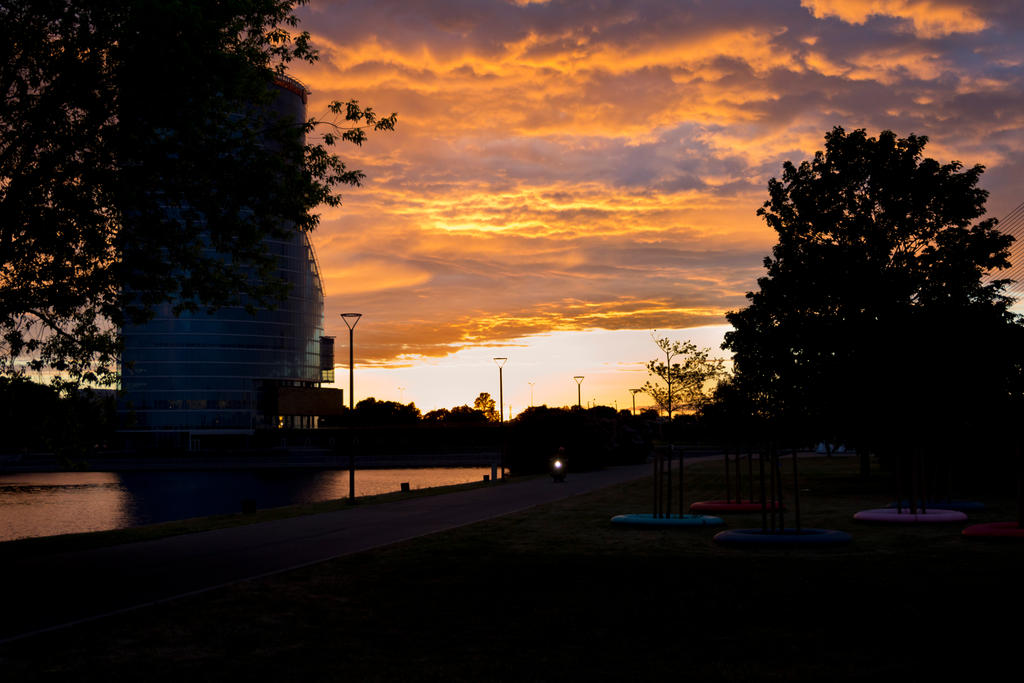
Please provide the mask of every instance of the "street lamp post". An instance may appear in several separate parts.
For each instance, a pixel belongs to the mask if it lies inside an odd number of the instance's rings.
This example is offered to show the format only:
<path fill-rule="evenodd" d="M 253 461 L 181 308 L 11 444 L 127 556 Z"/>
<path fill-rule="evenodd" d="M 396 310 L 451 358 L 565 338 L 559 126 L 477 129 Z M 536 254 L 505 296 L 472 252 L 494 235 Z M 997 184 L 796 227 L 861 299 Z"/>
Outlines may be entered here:
<path fill-rule="evenodd" d="M 574 376 L 573 378 L 576 382 L 578 386 L 578 408 L 582 409 L 581 398 L 581 384 L 585 376 Z"/>
<path fill-rule="evenodd" d="M 350 411 L 354 409 L 354 328 L 358 323 L 362 315 L 361 313 L 342 313 L 340 316 L 348 328 L 350 333 L 350 361 L 349 365 L 350 383 L 349 397 L 350 401 Z M 355 468 L 354 451 L 355 447 L 354 442 L 349 450 L 350 455 L 349 462 L 349 498 L 354 501 L 355 495 Z"/>
<path fill-rule="evenodd" d="M 636 415 L 636 411 L 635 398 L 636 394 L 642 392 L 643 389 L 638 388 L 628 389 L 632 394 L 632 405 L 634 418 Z"/>
<path fill-rule="evenodd" d="M 535 382 L 528 382 L 531 388 L 531 400 L 530 404 L 531 408 L 534 407 L 534 392 L 533 394 Z"/>
<path fill-rule="evenodd" d="M 502 439 L 501 462 L 502 478 L 504 475 L 505 449 L 506 451 L 504 428 L 503 429 L 504 415 L 503 390 L 503 365 L 508 361 L 507 357 L 497 357 L 493 358 L 499 369 L 499 422 L 502 426 Z M 491 480 L 496 482 L 496 470 L 492 464 L 491 473 Z"/>
<path fill-rule="evenodd" d="M 353 344 L 354 330 L 362 315 L 361 313 L 342 313 L 340 316 L 348 328 L 350 333 L 350 361 L 349 365 L 350 383 L 349 400 L 350 398 L 350 409 L 354 409 L 354 348 Z"/>
<path fill-rule="evenodd" d="M 503 386 L 503 365 L 509 360 L 505 357 L 492 358 L 499 368 L 499 422 L 504 422 Z"/>

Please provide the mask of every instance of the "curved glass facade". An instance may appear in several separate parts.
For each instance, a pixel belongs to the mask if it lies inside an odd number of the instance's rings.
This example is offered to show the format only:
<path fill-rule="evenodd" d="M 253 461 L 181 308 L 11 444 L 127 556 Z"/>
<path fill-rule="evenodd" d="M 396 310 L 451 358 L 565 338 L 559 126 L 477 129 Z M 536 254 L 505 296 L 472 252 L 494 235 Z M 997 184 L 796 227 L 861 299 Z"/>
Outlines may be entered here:
<path fill-rule="evenodd" d="M 306 234 L 296 231 L 288 240 L 267 239 L 267 250 L 278 258 L 277 276 L 290 284 L 290 296 L 275 309 L 257 309 L 253 314 L 240 307 L 224 308 L 210 314 L 201 312 L 173 315 L 171 303 L 159 307 L 154 318 L 145 324 L 128 326 L 123 330 L 122 377 L 123 398 L 121 404 L 124 430 L 187 432 L 202 430 L 221 430 L 225 432 L 250 432 L 261 427 L 276 427 L 276 415 L 265 415 L 266 393 L 279 386 L 314 387 L 321 381 L 321 343 L 324 308 L 323 292 L 313 250 Z M 305 116 L 304 94 L 300 87 L 283 87 L 275 107 L 301 121 Z"/>
<path fill-rule="evenodd" d="M 259 309 L 251 314 L 241 307 L 223 308 L 212 314 L 185 312 L 175 318 L 168 303 L 160 306 L 151 322 L 123 329 L 122 379 L 126 410 L 134 415 L 134 425 L 124 425 L 129 429 L 178 431 L 200 429 L 245 430 L 276 426 L 260 412 L 263 390 L 276 386 L 316 386 L 321 380 L 320 338 L 323 334 L 323 297 L 313 255 L 306 234 L 298 233 L 288 242 L 274 241 L 280 250 L 278 275 L 291 284 L 290 297 L 275 310 Z"/>

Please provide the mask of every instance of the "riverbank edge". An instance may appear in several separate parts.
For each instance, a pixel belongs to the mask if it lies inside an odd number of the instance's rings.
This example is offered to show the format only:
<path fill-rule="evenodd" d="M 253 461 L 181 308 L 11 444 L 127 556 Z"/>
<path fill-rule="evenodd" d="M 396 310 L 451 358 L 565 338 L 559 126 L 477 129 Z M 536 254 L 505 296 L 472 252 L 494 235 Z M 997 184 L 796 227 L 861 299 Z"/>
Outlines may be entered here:
<path fill-rule="evenodd" d="M 277 449 L 266 452 L 219 453 L 200 453 L 192 455 L 159 456 L 147 456 L 143 454 L 119 455 L 104 455 L 70 461 L 51 454 L 31 454 L 0 457 L 0 474 L 14 474 L 71 471 L 114 472 L 145 471 L 193 471 L 267 469 L 347 470 L 353 462 L 356 469 L 393 469 L 447 467 L 487 467 L 500 464 L 501 454 L 497 451 L 482 451 L 458 453 L 394 454 L 345 456 L 332 454 L 322 449 Z"/>
<path fill-rule="evenodd" d="M 250 512 L 230 513 L 176 520 L 126 528 L 15 539 L 0 542 L 0 560 L 15 556 L 22 557 L 80 551 L 152 540 L 225 528 L 250 525 L 287 518 L 328 513 L 362 506 L 384 504 L 415 498 L 435 496 L 484 487 L 504 485 L 509 479 L 495 481 L 479 481 L 361 496 L 354 499 L 342 498 L 261 509 Z M 528 475 L 516 477 L 514 481 L 524 481 L 548 475 Z"/>

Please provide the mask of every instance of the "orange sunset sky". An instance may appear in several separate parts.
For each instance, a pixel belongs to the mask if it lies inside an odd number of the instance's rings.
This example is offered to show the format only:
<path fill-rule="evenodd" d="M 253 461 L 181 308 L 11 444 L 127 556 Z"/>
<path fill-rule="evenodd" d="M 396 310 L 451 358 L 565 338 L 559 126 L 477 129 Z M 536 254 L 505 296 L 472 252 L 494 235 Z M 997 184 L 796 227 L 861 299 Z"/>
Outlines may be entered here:
<path fill-rule="evenodd" d="M 414 401 L 423 410 L 472 402 L 482 390 L 498 395 L 498 372 L 491 358 L 504 355 L 505 410 L 517 413 L 533 402 L 558 406 L 577 402 L 574 375 L 584 375 L 583 401 L 630 407 L 629 390 L 647 379 L 643 364 L 657 355 L 650 332 L 717 348 L 726 329 L 724 313 L 744 305 L 744 293 L 753 288 L 775 235 L 755 215 L 783 161 L 811 157 L 832 125 L 928 135 L 928 156 L 985 165 L 990 215 L 1003 216 L 1022 201 L 1024 15 L 1018 2 L 945 0 L 632 1 L 454 0 L 315 0 L 297 12 L 322 56 L 316 66 L 296 65 L 292 73 L 312 89 L 308 113 L 324 118 L 328 101 L 353 99 L 399 117 L 397 130 L 339 150 L 350 166 L 367 172 L 367 182 L 344 193 L 343 207 L 323 210 L 321 227 L 313 234 L 326 286 L 326 333 L 336 335 L 337 386 L 348 389 L 348 333 L 337 314 L 355 310 L 365 315 L 356 329 L 356 397 Z"/>

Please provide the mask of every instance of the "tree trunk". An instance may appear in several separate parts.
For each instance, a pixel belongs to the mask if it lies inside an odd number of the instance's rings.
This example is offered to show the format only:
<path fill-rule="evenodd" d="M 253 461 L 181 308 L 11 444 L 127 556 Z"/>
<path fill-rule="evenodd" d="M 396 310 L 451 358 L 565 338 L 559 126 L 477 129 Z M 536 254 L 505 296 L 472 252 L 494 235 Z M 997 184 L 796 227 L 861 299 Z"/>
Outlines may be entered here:
<path fill-rule="evenodd" d="M 1021 456 L 1023 452 L 1019 441 L 1016 447 L 1017 473 L 1017 520 L 1018 528 L 1024 528 L 1024 461 Z"/>
<path fill-rule="evenodd" d="M 659 480 L 660 456 L 655 449 L 652 478 L 653 486 L 652 494 L 653 508 L 652 515 L 655 519 L 659 517 L 659 502 L 660 484 Z"/>
<path fill-rule="evenodd" d="M 684 515 L 684 457 L 684 453 L 681 448 L 679 459 L 679 514 L 681 520 Z"/>
<path fill-rule="evenodd" d="M 896 461 L 894 471 L 895 475 L 896 487 L 897 513 L 902 515 L 903 501 L 902 493 L 903 491 L 902 481 L 903 483 L 902 468 L 902 451 L 897 449 Z"/>
<path fill-rule="evenodd" d="M 921 504 L 920 506 L 922 513 L 926 513 L 928 504 L 930 489 L 928 483 L 928 477 L 929 471 L 926 465 L 927 461 L 925 450 L 923 448 L 918 451 L 918 458 L 920 473 L 921 487 L 920 500 Z"/>
<path fill-rule="evenodd" d="M 760 495 L 762 515 L 762 533 L 767 533 L 768 529 L 767 510 L 767 505 L 765 487 L 764 455 L 763 450 L 759 455 L 760 485 Z"/>
<path fill-rule="evenodd" d="M 946 499 L 947 503 L 952 502 L 953 483 L 954 479 L 953 474 L 953 451 L 949 450 L 946 454 Z"/>
<path fill-rule="evenodd" d="M 793 462 L 794 492 L 794 522 L 797 534 L 801 532 L 800 509 L 799 498 L 800 494 L 798 473 L 797 452 L 794 447 L 791 455 Z"/>
<path fill-rule="evenodd" d="M 774 460 L 774 444 L 770 443 L 768 449 L 769 484 L 770 520 L 771 520 L 770 527 L 773 533 L 776 529 L 778 506 L 776 499 L 776 470 Z"/>
<path fill-rule="evenodd" d="M 672 473 L 673 447 L 670 443 L 667 458 L 667 466 L 665 478 L 666 482 L 665 516 L 667 518 L 671 518 L 672 502 Z"/>
<path fill-rule="evenodd" d="M 742 502 L 742 489 L 741 466 L 741 455 L 739 450 L 737 448 L 735 460 L 736 482 L 737 483 L 736 498 L 737 503 Z"/>
<path fill-rule="evenodd" d="M 747 458 L 748 468 L 748 476 L 749 498 L 750 502 L 754 502 L 754 489 L 753 466 L 752 452 L 748 446 Z"/>
<path fill-rule="evenodd" d="M 729 453 L 727 449 L 724 455 L 725 471 L 725 478 L 726 500 L 727 503 L 731 503 L 732 498 L 730 473 Z"/>
<path fill-rule="evenodd" d="M 783 502 L 783 481 L 781 469 L 781 456 L 779 450 L 773 449 L 775 473 L 774 477 L 775 479 L 777 488 L 776 505 L 778 512 L 779 533 L 785 533 Z"/>

